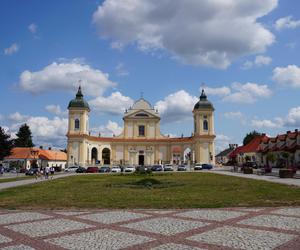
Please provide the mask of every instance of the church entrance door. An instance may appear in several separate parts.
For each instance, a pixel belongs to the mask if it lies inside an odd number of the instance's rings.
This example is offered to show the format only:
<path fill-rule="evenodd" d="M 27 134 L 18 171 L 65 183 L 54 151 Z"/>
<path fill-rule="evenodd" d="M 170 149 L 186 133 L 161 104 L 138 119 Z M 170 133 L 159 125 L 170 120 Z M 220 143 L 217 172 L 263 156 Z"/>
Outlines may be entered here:
<path fill-rule="evenodd" d="M 141 166 L 145 165 L 144 164 L 144 155 L 139 155 L 139 159 L 138 164 Z"/>

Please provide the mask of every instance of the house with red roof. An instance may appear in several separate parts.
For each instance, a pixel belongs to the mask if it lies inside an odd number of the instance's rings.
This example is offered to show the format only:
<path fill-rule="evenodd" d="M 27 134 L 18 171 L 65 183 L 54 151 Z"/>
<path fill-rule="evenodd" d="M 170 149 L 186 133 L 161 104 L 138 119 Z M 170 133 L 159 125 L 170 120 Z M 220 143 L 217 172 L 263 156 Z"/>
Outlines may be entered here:
<path fill-rule="evenodd" d="M 21 167 L 23 169 L 29 169 L 31 166 L 44 167 L 48 166 L 63 169 L 65 169 L 67 160 L 67 154 L 64 152 L 56 150 L 47 150 L 39 148 L 21 147 L 16 147 L 12 149 L 10 156 L 4 158 L 4 162 L 7 165 L 12 165 Z"/>

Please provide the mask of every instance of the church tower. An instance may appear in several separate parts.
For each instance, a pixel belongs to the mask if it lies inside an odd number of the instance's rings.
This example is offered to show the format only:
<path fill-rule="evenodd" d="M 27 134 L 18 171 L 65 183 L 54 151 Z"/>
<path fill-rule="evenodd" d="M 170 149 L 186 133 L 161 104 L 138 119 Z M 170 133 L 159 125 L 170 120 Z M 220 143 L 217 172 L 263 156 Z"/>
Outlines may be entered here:
<path fill-rule="evenodd" d="M 79 87 L 75 98 L 69 102 L 68 108 L 69 112 L 68 125 L 68 165 L 73 165 L 77 164 L 83 166 L 85 165 L 86 153 L 86 143 L 81 138 L 89 134 L 89 114 L 90 110 L 89 105 L 84 99 L 82 94 L 81 87 Z"/>
<path fill-rule="evenodd" d="M 214 140 L 215 136 L 214 131 L 214 108 L 211 102 L 207 98 L 207 97 L 203 88 L 199 101 L 195 104 L 193 112 L 194 120 L 194 137 L 196 141 L 195 146 L 195 161 L 199 163 L 215 163 L 214 160 L 215 151 L 214 146 Z"/>

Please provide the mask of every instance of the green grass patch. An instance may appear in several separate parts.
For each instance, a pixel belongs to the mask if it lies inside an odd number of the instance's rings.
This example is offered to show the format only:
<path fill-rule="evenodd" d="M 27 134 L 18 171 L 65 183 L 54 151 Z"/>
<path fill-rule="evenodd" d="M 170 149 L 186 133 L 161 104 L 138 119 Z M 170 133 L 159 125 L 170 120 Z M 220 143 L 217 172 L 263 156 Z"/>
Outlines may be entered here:
<path fill-rule="evenodd" d="M 5 178 L 1 179 L 3 178 L 0 178 L 0 183 L 13 182 L 23 180 L 34 178 L 31 176 L 22 176 L 20 177 Z"/>
<path fill-rule="evenodd" d="M 248 207 L 259 206 L 287 206 L 300 205 L 300 188 L 296 187 L 267 182 L 210 173 L 169 173 L 171 174 L 133 175 L 82 175 L 72 176 L 26 186 L 18 187 L 0 191 L 0 208 L 17 209 L 23 208 L 30 209 L 53 209 L 76 208 L 203 208 L 244 206 Z"/>

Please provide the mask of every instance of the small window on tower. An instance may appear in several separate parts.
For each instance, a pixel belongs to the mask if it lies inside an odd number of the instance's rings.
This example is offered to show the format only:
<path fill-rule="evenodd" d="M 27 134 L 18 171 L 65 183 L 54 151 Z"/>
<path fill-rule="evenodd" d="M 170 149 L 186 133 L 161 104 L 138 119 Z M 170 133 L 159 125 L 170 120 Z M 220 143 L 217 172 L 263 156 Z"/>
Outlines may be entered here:
<path fill-rule="evenodd" d="M 143 125 L 139 125 L 139 136 L 145 136 L 145 126 Z"/>
<path fill-rule="evenodd" d="M 80 128 L 80 123 L 79 119 L 75 119 L 75 130 L 81 129 Z"/>
<path fill-rule="evenodd" d="M 205 120 L 203 122 L 203 130 L 207 131 L 208 129 L 208 122 L 209 121 Z"/>

